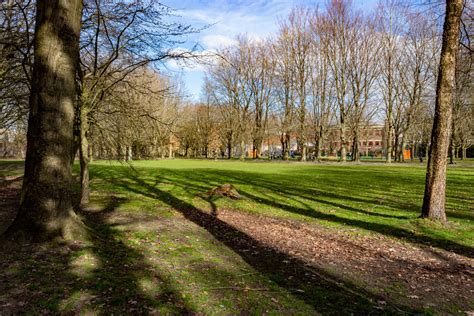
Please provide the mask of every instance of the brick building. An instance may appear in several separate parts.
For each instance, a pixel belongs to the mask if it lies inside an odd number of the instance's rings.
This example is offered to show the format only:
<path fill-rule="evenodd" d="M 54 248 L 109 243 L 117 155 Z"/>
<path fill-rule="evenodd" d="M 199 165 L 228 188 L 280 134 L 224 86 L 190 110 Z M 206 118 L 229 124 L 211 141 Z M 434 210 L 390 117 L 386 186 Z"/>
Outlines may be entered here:
<path fill-rule="evenodd" d="M 381 157 L 383 155 L 386 141 L 385 125 L 374 124 L 360 129 L 359 149 L 361 156 Z M 322 156 L 332 156 L 334 157 L 340 154 L 341 147 L 340 136 L 340 129 L 337 127 L 331 127 L 326 134 L 326 138 L 322 145 Z M 282 148 L 279 135 L 273 135 L 266 138 L 262 146 L 262 152 L 264 155 L 281 156 Z M 290 150 L 293 152 L 298 152 L 297 138 L 296 134 L 293 134 L 290 141 Z M 353 140 L 349 130 L 346 135 L 347 143 L 347 152 L 349 153 L 352 148 L 352 142 Z M 307 145 L 309 150 L 308 153 L 314 152 L 314 140 L 308 139 Z"/>

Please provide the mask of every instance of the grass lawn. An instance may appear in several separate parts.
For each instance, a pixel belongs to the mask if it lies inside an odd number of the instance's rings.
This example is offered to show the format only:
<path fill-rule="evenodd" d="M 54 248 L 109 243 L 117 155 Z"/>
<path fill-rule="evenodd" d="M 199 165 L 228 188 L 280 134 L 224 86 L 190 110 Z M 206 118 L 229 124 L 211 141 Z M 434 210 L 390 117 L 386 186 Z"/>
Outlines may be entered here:
<path fill-rule="evenodd" d="M 122 204 L 122 208 L 135 208 L 139 210 L 149 205 L 167 208 L 173 203 L 187 203 L 200 208 L 229 208 L 266 215 L 316 222 L 328 226 L 378 233 L 420 243 L 434 245 L 460 252 L 470 252 L 474 244 L 474 164 L 450 168 L 448 175 L 447 212 L 450 224 L 446 227 L 417 219 L 420 213 L 424 185 L 425 167 L 421 165 L 398 165 L 388 166 L 377 164 L 351 165 L 329 164 L 317 165 L 313 164 L 217 161 L 173 160 L 169 161 L 137 161 L 132 164 L 133 169 L 127 164 L 104 162 L 96 162 L 91 167 L 92 188 L 98 195 L 113 192 L 128 199 L 128 203 Z M 245 198 L 241 200 L 232 200 L 220 198 L 210 200 L 203 198 L 202 194 L 223 183 L 232 183 Z"/>
<path fill-rule="evenodd" d="M 474 291 L 472 265 L 474 254 L 474 162 L 462 163 L 449 167 L 447 189 L 447 213 L 449 222 L 446 226 L 419 219 L 424 184 L 425 166 L 420 164 L 336 164 L 179 160 L 137 161 L 130 164 L 101 161 L 93 162 L 90 169 L 92 194 L 90 207 L 81 213 L 91 232 L 90 241 L 75 245 L 33 246 L 6 253 L 0 267 L 0 313 L 26 311 L 33 314 L 44 312 L 83 313 L 154 313 L 175 314 L 192 313 L 215 314 L 351 314 L 383 313 L 392 314 L 417 313 L 459 313 L 474 309 Z M 436 289 L 415 289 L 411 283 L 403 284 L 403 277 L 378 278 L 376 273 L 390 273 L 402 265 L 409 271 L 431 260 L 440 260 L 455 267 L 452 274 L 463 272 L 469 293 L 452 294 L 458 301 L 436 299 Z M 324 240 L 333 240 L 348 246 L 338 255 L 355 262 L 355 256 L 379 247 L 388 253 L 400 249 L 396 262 L 391 258 L 379 259 L 385 263 L 378 269 L 374 264 L 378 262 L 358 258 L 356 264 L 365 267 L 355 271 L 345 271 L 346 264 L 337 262 L 338 253 L 324 247 Z M 306 231 L 325 252 L 331 253 L 333 264 L 310 263 L 298 246 L 298 236 Z M 208 190 L 225 183 L 233 184 L 243 199 L 235 200 L 207 195 Z M 0 161 L 0 178 L 21 174 L 22 162 Z M 428 256 L 418 259 L 410 256 L 406 251 Z M 300 239 L 303 248 L 310 249 L 307 240 Z M 277 229 L 281 229 L 281 236 L 268 236 Z M 285 240 L 296 242 L 295 246 L 284 245 Z M 15 302 L 11 303 L 12 297 L 21 297 Z M 352 255 L 346 253 L 361 247 Z M 444 286 L 450 291 L 449 281 Z"/>

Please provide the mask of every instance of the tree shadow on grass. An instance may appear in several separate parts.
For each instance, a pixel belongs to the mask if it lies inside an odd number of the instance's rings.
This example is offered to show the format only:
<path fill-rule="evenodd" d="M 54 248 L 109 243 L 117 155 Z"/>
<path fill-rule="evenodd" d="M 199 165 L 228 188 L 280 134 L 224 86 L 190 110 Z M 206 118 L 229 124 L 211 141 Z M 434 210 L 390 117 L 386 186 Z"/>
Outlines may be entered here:
<path fill-rule="evenodd" d="M 129 178 L 134 180 L 139 187 L 133 186 L 128 182 L 118 181 L 114 184 L 121 186 L 129 191 L 162 201 L 180 213 L 187 219 L 205 229 L 217 239 L 238 254 L 249 264 L 282 287 L 287 289 L 323 314 L 347 314 L 354 313 L 358 314 L 381 313 L 391 314 L 402 313 L 413 313 L 418 311 L 389 301 L 384 311 L 378 304 L 379 300 L 385 302 L 386 298 L 379 296 L 349 282 L 345 281 L 330 273 L 313 267 L 294 257 L 267 246 L 243 232 L 226 223 L 212 214 L 206 213 L 168 192 L 163 191 L 147 183 L 133 174 L 129 174 Z"/>
<path fill-rule="evenodd" d="M 63 313 L 136 314 L 147 314 L 151 312 L 189 314 L 192 310 L 170 283 L 147 264 L 144 254 L 124 244 L 120 231 L 107 222 L 107 217 L 122 203 L 127 200 L 112 197 L 102 210 L 80 212 L 84 221 L 92 230 L 88 241 L 78 243 L 42 244 L 30 244 L 20 245 L 14 250 L 7 246 L 0 250 L 0 255 L 5 259 L 0 262 L 0 314 L 16 314 L 25 312 L 29 314 L 52 313 Z M 159 290 L 159 296 L 152 296 L 141 287 L 140 281 L 150 278 Z"/>
<path fill-rule="evenodd" d="M 379 205 L 380 201 L 376 199 L 362 198 L 355 195 L 346 195 L 326 190 L 321 190 L 316 186 L 309 188 L 306 186 L 297 185 L 293 182 L 280 178 L 276 180 L 272 177 L 265 175 L 247 172 L 235 172 L 209 169 L 205 169 L 207 172 L 193 171 L 191 175 L 184 176 L 175 170 L 166 170 L 167 173 L 177 176 L 173 178 L 168 178 L 162 177 L 163 180 L 178 182 L 181 186 L 186 187 L 191 186 L 195 189 L 200 190 L 207 190 L 207 187 L 197 186 L 190 185 L 190 180 L 199 179 L 202 181 L 204 174 L 210 173 L 215 175 L 214 180 L 218 180 L 220 183 L 225 182 L 231 182 L 235 184 L 250 185 L 256 188 L 264 189 L 281 194 L 298 202 L 295 198 L 296 197 L 323 204 L 340 208 L 352 212 L 360 213 L 375 217 L 391 219 L 410 219 L 410 216 L 379 213 L 353 207 L 346 204 L 353 203 L 363 203 L 369 205 Z M 392 203 L 385 201 L 383 205 L 394 209 L 402 207 L 400 204 Z M 345 201 L 350 203 L 345 204 L 334 202 L 330 200 Z"/>
<path fill-rule="evenodd" d="M 348 218 L 322 212 L 309 206 L 303 207 L 286 204 L 278 201 L 269 197 L 265 197 L 261 194 L 257 195 L 248 190 L 239 189 L 239 192 L 245 197 L 256 202 L 277 208 L 289 212 L 318 219 L 355 227 L 408 241 L 412 243 L 428 246 L 433 246 L 450 251 L 472 258 L 474 258 L 474 248 L 446 239 L 440 239 L 425 235 L 420 235 L 406 229 L 393 225 Z M 375 201 L 362 199 L 358 197 L 341 195 L 334 193 L 322 191 L 315 189 L 311 190 L 303 188 L 293 187 L 281 183 L 255 174 L 249 173 L 238 174 L 234 172 L 217 170 L 207 170 L 207 171 L 218 175 L 217 180 L 229 182 L 236 184 L 250 185 L 256 188 L 263 188 L 273 192 L 277 192 L 291 198 L 295 196 L 311 201 L 357 213 L 361 213 L 374 216 L 398 219 L 409 219 L 409 217 L 401 216 L 395 216 L 377 213 L 373 213 L 344 204 L 328 200 L 326 199 L 334 199 L 342 201 L 364 202 L 373 205 Z M 189 187 L 190 183 L 184 180 L 172 179 L 183 187 Z M 191 178 L 200 176 L 198 174 L 192 174 Z M 315 195 L 316 191 L 321 194 Z M 184 178 L 178 176 L 174 178 Z"/>
<path fill-rule="evenodd" d="M 157 190 L 156 184 L 162 181 L 171 182 L 189 192 L 204 192 L 214 185 L 229 181 L 235 184 L 249 185 L 256 188 L 263 188 L 273 192 L 277 192 L 289 198 L 296 196 L 324 204 L 356 212 L 365 212 L 354 207 L 323 199 L 327 194 L 334 199 L 362 202 L 366 200 L 356 197 L 350 197 L 329 192 L 323 192 L 320 198 L 311 195 L 312 190 L 290 186 L 285 183 L 281 183 L 261 174 L 246 172 L 234 172 L 226 170 L 210 169 L 188 170 L 180 171 L 168 169 L 161 170 L 160 179 L 155 181 L 155 186 L 146 183 L 138 173 L 129 169 L 117 170 L 113 169 L 101 170 L 96 169 L 92 171 L 98 178 L 114 183 L 139 194 L 146 194 L 148 190 Z M 322 212 L 309 206 L 303 207 L 286 204 L 270 197 L 264 197 L 261 193 L 257 196 L 252 192 L 239 188 L 239 192 L 245 197 L 255 202 L 268 205 L 285 211 L 326 221 L 351 226 L 397 238 L 420 245 L 433 246 L 474 259 L 474 249 L 470 247 L 451 240 L 422 235 L 398 226 L 383 223 L 343 217 L 333 214 Z M 128 183 L 123 179 L 133 179 L 135 184 Z M 159 190 L 165 194 L 176 198 L 172 194 Z M 209 181 L 202 183 L 204 178 L 209 179 Z M 169 197 L 165 197 L 165 203 Z M 209 174 L 214 175 L 209 178 Z M 165 172 L 168 176 L 163 175 Z M 378 213 L 372 215 L 377 216 Z"/>
<path fill-rule="evenodd" d="M 276 207 L 286 211 L 319 219 L 364 229 L 370 231 L 376 232 L 384 235 L 399 238 L 414 243 L 429 246 L 433 246 L 457 253 L 474 259 L 474 248 L 467 246 L 445 239 L 438 239 L 428 236 L 424 236 L 418 235 L 410 231 L 394 226 L 378 223 L 362 221 L 363 220 L 345 218 L 332 214 L 328 214 L 317 211 L 313 209 L 308 209 L 280 203 L 273 200 L 263 199 L 261 197 L 257 197 L 248 192 L 241 192 L 242 195 L 253 200 L 258 200 L 262 203 Z M 321 203 L 328 203 L 325 201 L 321 201 Z"/>

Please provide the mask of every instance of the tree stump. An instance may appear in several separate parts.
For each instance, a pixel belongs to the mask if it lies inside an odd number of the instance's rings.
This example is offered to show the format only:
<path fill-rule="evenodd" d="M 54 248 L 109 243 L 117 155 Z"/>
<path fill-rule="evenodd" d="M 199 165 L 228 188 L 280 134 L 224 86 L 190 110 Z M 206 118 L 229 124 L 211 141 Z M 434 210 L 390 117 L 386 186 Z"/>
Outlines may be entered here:
<path fill-rule="evenodd" d="M 208 197 L 217 196 L 222 196 L 227 197 L 233 199 L 241 199 L 240 195 L 233 185 L 231 184 L 226 183 L 226 184 L 221 185 L 207 192 Z"/>

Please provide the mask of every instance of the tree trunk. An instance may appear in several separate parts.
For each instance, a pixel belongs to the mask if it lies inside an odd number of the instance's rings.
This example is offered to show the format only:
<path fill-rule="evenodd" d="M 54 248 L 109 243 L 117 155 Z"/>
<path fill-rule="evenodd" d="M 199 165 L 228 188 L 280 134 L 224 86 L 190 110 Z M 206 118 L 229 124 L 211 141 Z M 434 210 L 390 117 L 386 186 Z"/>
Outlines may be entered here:
<path fill-rule="evenodd" d="M 132 161 L 133 159 L 133 157 L 132 146 L 127 146 L 126 149 L 126 161 Z"/>
<path fill-rule="evenodd" d="M 321 158 L 321 129 L 320 127 L 316 129 L 317 131 L 315 137 L 315 153 L 314 151 L 315 157 L 318 160 L 322 159 Z"/>
<path fill-rule="evenodd" d="M 283 133 L 282 137 L 281 135 L 282 151 L 282 157 L 285 161 L 289 160 L 289 148 L 290 138 L 289 133 Z"/>
<path fill-rule="evenodd" d="M 73 133 L 73 142 L 71 154 L 71 166 L 73 166 L 75 159 L 80 147 L 80 123 L 78 120 L 74 120 Z M 80 117 L 80 102 L 76 102 L 75 113 L 75 117 Z"/>
<path fill-rule="evenodd" d="M 358 162 L 360 162 L 359 142 L 360 137 L 359 136 L 359 127 L 356 127 L 353 142 L 353 150 L 352 157 L 353 161 Z"/>
<path fill-rule="evenodd" d="M 92 144 L 90 143 L 89 142 L 88 151 L 89 162 L 92 162 L 94 159 L 94 148 Z"/>
<path fill-rule="evenodd" d="M 60 237 L 67 239 L 73 239 L 83 232 L 81 223 L 72 209 L 72 191 L 71 154 L 73 146 L 74 106 L 76 99 L 75 77 L 77 70 L 79 51 L 79 35 L 81 26 L 82 0 L 37 0 L 34 52 L 35 53 L 30 100 L 30 111 L 28 123 L 27 148 L 24 177 L 19 211 L 14 221 L 7 231 L 5 236 L 13 240 L 24 239 L 39 241 Z"/>
<path fill-rule="evenodd" d="M 346 129 L 345 122 L 341 121 L 340 130 L 341 152 L 341 160 L 342 162 L 346 162 L 346 153 L 347 155 L 346 148 Z"/>
<path fill-rule="evenodd" d="M 453 144 L 452 139 L 450 145 L 449 164 L 454 164 L 455 162 L 455 148 Z"/>
<path fill-rule="evenodd" d="M 404 131 L 401 137 L 399 146 L 399 161 L 401 162 L 405 162 L 404 156 L 405 144 L 405 137 L 406 131 Z"/>
<path fill-rule="evenodd" d="M 391 119 L 388 119 L 387 128 L 386 147 L 386 163 L 391 163 L 392 161 L 392 128 Z M 391 114 L 389 114 L 389 117 L 391 117 Z"/>
<path fill-rule="evenodd" d="M 447 0 L 446 5 L 446 15 L 443 30 L 443 37 L 437 84 L 434 121 L 431 137 L 431 144 L 426 176 L 424 197 L 421 217 L 428 218 L 446 222 L 445 202 L 447 154 L 451 129 L 453 95 L 455 76 L 456 60 L 459 44 L 459 28 L 463 5 L 463 0 Z"/>
<path fill-rule="evenodd" d="M 260 135 L 255 139 L 254 144 L 254 158 L 256 159 L 260 159 L 262 154 L 261 148 L 262 150 L 263 137 L 260 136 Z"/>
<path fill-rule="evenodd" d="M 87 138 L 88 130 L 88 108 L 83 104 L 80 110 L 80 144 L 79 148 L 80 166 L 80 172 L 81 190 L 80 205 L 83 206 L 87 205 L 89 202 L 90 191 L 89 186 L 89 147 L 89 143 Z"/>
<path fill-rule="evenodd" d="M 231 159 L 232 157 L 232 145 L 230 141 L 229 142 L 228 140 L 227 145 L 228 159 Z"/>
<path fill-rule="evenodd" d="M 240 156 L 240 160 L 243 160 L 241 161 L 245 160 L 245 142 L 246 141 L 242 140 L 240 145 L 241 151 Z"/>
<path fill-rule="evenodd" d="M 300 161 L 304 162 L 307 161 L 307 147 L 305 143 L 302 144 L 302 149 Z"/>
<path fill-rule="evenodd" d="M 299 138 L 300 143 L 301 155 L 300 161 L 304 162 L 307 161 L 307 147 L 306 134 L 306 130 L 304 124 L 305 123 L 304 121 L 305 117 L 303 113 L 300 117 L 300 133 Z M 304 111 L 304 107 L 303 110 L 301 111 Z"/>

